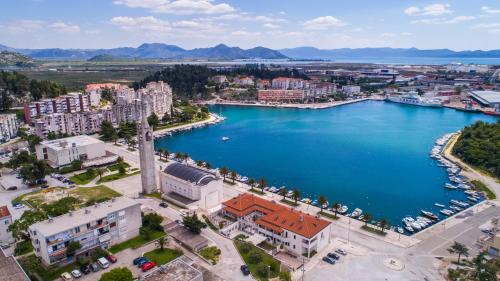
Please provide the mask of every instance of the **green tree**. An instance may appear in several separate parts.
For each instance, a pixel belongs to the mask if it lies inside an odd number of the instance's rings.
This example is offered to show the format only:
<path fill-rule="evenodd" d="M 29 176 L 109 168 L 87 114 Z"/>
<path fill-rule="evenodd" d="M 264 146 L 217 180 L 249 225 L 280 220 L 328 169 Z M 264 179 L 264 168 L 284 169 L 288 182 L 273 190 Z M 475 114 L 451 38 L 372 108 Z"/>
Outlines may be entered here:
<path fill-rule="evenodd" d="M 382 233 L 384 233 L 386 228 L 388 228 L 389 224 L 389 223 L 386 219 L 382 218 L 382 219 L 378 221 L 380 222 L 378 222 L 381 229 Z"/>
<path fill-rule="evenodd" d="M 253 251 L 252 249 L 248 255 L 248 259 L 249 263 L 253 264 L 257 264 L 261 262 L 262 260 L 262 255 L 259 251 L 254 249 Z"/>
<path fill-rule="evenodd" d="M 297 205 L 297 202 L 300 196 L 300 190 L 295 188 L 296 189 L 293 189 L 292 193 L 292 197 L 294 200 L 295 205 Z"/>
<path fill-rule="evenodd" d="M 163 221 L 163 217 L 160 215 L 156 213 L 151 213 L 144 215 L 142 218 L 142 226 L 146 227 L 154 231 L 163 231 L 163 226 L 161 225 Z"/>
<path fill-rule="evenodd" d="M 322 213 L 325 205 L 327 202 L 327 198 L 325 196 L 321 195 L 318 198 L 318 203 L 320 207 L 320 213 Z"/>
<path fill-rule="evenodd" d="M 233 183 L 235 183 L 235 178 L 236 180 L 237 175 L 236 171 L 231 171 L 230 173 L 230 177 Z"/>
<path fill-rule="evenodd" d="M 203 167 L 204 165 L 204 161 L 202 160 L 198 160 L 197 159 L 196 164 L 198 167 Z"/>
<path fill-rule="evenodd" d="M 23 212 L 20 218 L 16 220 L 11 224 L 8 227 L 9 232 L 11 232 L 13 237 L 19 240 L 29 240 L 29 235 L 27 230 L 29 226 L 37 222 L 43 221 L 48 218 L 45 213 L 39 210 L 27 210 Z"/>
<path fill-rule="evenodd" d="M 31 163 L 27 163 L 22 166 L 19 172 L 20 177 L 24 180 L 29 183 L 34 183 L 39 180 L 43 179 L 46 176 L 51 173 L 52 169 L 42 160 L 38 160 Z"/>
<path fill-rule="evenodd" d="M 250 186 L 251 190 L 253 190 L 256 183 L 256 180 L 252 178 L 251 177 L 248 181 L 248 185 Z"/>
<path fill-rule="evenodd" d="M 363 219 L 364 223 L 365 221 L 365 226 L 367 226 L 367 225 L 373 218 L 373 216 L 369 213 L 365 213 Z"/>
<path fill-rule="evenodd" d="M 339 207 L 340 208 L 342 207 L 340 203 L 337 202 L 333 204 L 332 207 L 332 208 L 334 212 L 334 217 L 336 218 L 339 211 Z"/>
<path fill-rule="evenodd" d="M 161 251 L 165 250 L 164 249 L 164 247 L 167 241 L 166 240 L 164 236 L 163 236 L 161 237 L 157 240 L 157 242 L 158 246 Z"/>
<path fill-rule="evenodd" d="M 104 141 L 111 141 L 115 139 L 116 137 L 116 140 L 118 135 L 116 131 L 111 122 L 107 121 L 103 121 L 101 124 L 101 130 L 100 135 L 101 133 L 101 139 Z"/>
<path fill-rule="evenodd" d="M 455 241 L 453 245 L 448 248 L 447 251 L 451 254 L 457 254 L 458 256 L 457 263 L 460 263 L 460 260 L 462 256 L 468 257 L 469 255 L 469 249 L 463 244 L 456 241 Z"/>
<path fill-rule="evenodd" d="M 69 256 L 73 256 L 75 252 L 81 248 L 81 246 L 80 242 L 76 241 L 71 241 L 66 248 L 66 255 Z"/>
<path fill-rule="evenodd" d="M 160 121 L 159 120 L 158 116 L 153 112 L 147 119 L 148 123 L 155 131 L 158 126 Z"/>
<path fill-rule="evenodd" d="M 106 169 L 102 168 L 98 168 L 96 171 L 99 176 L 99 180 L 101 180 L 103 175 L 105 174 Z"/>
<path fill-rule="evenodd" d="M 123 175 L 126 174 L 126 168 L 122 165 L 120 165 L 118 169 L 119 174 Z"/>
<path fill-rule="evenodd" d="M 213 167 L 212 166 L 209 162 L 205 162 L 205 168 L 209 170 Z"/>
<path fill-rule="evenodd" d="M 119 267 L 121 268 L 115 268 L 108 272 L 102 274 L 99 280 L 100 281 L 134 281 L 132 273 L 128 268 L 124 267 Z"/>
<path fill-rule="evenodd" d="M 283 199 L 281 200 L 285 200 L 286 196 L 288 192 L 286 189 L 287 188 L 280 188 L 278 194 L 279 192 L 279 195 L 283 196 Z"/>
<path fill-rule="evenodd" d="M 163 156 L 164 151 L 164 150 L 165 149 L 162 148 L 158 149 L 158 154 L 160 158 L 161 161 Z"/>
<path fill-rule="evenodd" d="M 190 216 L 184 216 L 183 221 L 184 226 L 191 232 L 195 234 L 200 234 L 202 228 L 206 227 L 206 224 L 200 220 L 196 214 L 197 213 L 194 213 Z"/>
<path fill-rule="evenodd" d="M 226 180 L 226 176 L 229 174 L 229 170 L 228 168 L 224 166 L 225 167 L 223 167 L 219 169 L 219 172 L 223 177 L 224 182 Z"/>
<path fill-rule="evenodd" d="M 14 153 L 11 158 L 7 163 L 8 167 L 12 169 L 16 169 L 20 167 L 20 166 L 24 164 L 29 163 L 36 161 L 36 157 L 32 154 L 31 154 L 27 151 L 22 151 L 18 153 Z"/>
<path fill-rule="evenodd" d="M 267 184 L 267 182 L 265 178 L 263 177 L 262 176 L 259 180 L 259 188 L 260 188 L 262 193 L 264 193 L 264 189 Z"/>

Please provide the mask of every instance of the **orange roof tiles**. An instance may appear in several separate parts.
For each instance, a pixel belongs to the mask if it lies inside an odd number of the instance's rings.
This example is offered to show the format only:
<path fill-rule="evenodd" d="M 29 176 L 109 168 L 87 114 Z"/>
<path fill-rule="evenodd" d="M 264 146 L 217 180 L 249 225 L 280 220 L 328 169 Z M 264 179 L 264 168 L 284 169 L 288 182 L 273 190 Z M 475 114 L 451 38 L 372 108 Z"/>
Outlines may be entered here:
<path fill-rule="evenodd" d="M 0 206 L 0 218 L 6 217 L 11 215 L 7 207 L 8 206 Z"/>
<path fill-rule="evenodd" d="M 257 210 L 265 214 L 265 215 L 257 219 L 255 223 L 279 233 L 283 232 L 283 229 L 293 232 L 305 237 L 310 238 L 312 237 L 331 224 L 330 222 L 316 217 L 303 212 L 294 210 L 278 203 L 269 201 L 249 193 L 244 193 L 223 203 L 225 212 L 226 211 L 237 216 L 245 216 Z"/>

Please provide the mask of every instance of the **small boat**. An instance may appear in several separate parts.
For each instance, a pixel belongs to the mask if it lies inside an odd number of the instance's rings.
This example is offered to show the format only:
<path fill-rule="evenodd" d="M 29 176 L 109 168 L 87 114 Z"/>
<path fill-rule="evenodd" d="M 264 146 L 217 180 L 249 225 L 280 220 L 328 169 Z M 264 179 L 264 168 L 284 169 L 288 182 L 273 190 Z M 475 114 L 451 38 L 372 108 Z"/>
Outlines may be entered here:
<path fill-rule="evenodd" d="M 422 213 L 429 218 L 433 219 L 434 220 L 439 220 L 439 219 L 436 215 L 429 211 L 423 210 L 421 210 Z"/>
<path fill-rule="evenodd" d="M 465 190 L 469 190 L 471 187 L 468 185 L 463 183 L 459 183 L 461 184 L 458 184 L 458 188 Z"/>
<path fill-rule="evenodd" d="M 454 200 L 450 200 L 450 203 L 457 206 L 461 207 L 465 207 L 469 206 L 469 204 L 461 201 Z"/>
<path fill-rule="evenodd" d="M 416 221 L 415 220 L 412 224 L 411 222 L 411 226 L 414 230 L 418 231 L 422 229 L 422 225 Z"/>
<path fill-rule="evenodd" d="M 457 189 L 458 187 L 453 185 L 449 183 L 446 183 L 445 186 L 447 189 Z"/>
<path fill-rule="evenodd" d="M 318 204 L 318 200 L 316 199 L 314 199 L 311 204 L 314 206 L 317 206 Z"/>
<path fill-rule="evenodd" d="M 468 190 L 464 191 L 465 194 L 473 196 L 475 196 L 478 194 L 474 191 L 470 190 Z"/>
<path fill-rule="evenodd" d="M 229 137 L 223 136 L 222 139 L 222 141 L 226 141 L 230 139 Z"/>
<path fill-rule="evenodd" d="M 455 211 L 459 212 L 463 210 L 462 208 L 455 206 L 450 206 L 449 208 Z"/>
<path fill-rule="evenodd" d="M 467 199 L 473 202 L 478 202 L 479 200 L 477 198 L 470 196 L 468 196 Z"/>
<path fill-rule="evenodd" d="M 413 233 L 414 231 L 414 229 L 410 226 L 406 226 L 404 227 L 408 232 Z"/>
<path fill-rule="evenodd" d="M 362 210 L 358 208 L 357 208 L 351 213 L 351 217 L 355 217 L 354 218 L 358 217 L 362 214 Z"/>
<path fill-rule="evenodd" d="M 450 216 L 454 214 L 454 212 L 450 210 L 446 209 L 443 209 L 439 211 L 441 213 L 447 216 Z"/>
<path fill-rule="evenodd" d="M 433 204 L 438 207 L 443 208 L 445 207 L 445 205 L 438 203 Z"/>
<path fill-rule="evenodd" d="M 363 220 L 364 219 L 364 215 L 360 215 L 358 218 L 359 220 Z"/>
<path fill-rule="evenodd" d="M 309 204 L 311 204 L 312 200 L 308 198 L 304 198 L 304 203 Z"/>
<path fill-rule="evenodd" d="M 405 233 L 404 232 L 404 229 L 401 227 L 397 227 L 397 232 L 401 234 Z"/>
<path fill-rule="evenodd" d="M 342 206 L 337 209 L 337 210 L 340 214 L 344 214 L 348 211 L 348 207 L 345 205 Z"/>

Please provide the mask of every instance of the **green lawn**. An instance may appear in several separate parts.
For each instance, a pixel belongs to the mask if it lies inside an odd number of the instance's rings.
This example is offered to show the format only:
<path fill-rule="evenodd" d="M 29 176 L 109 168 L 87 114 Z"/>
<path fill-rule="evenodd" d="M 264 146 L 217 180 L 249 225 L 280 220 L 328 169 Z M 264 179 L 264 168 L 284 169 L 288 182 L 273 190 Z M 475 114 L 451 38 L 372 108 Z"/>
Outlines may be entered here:
<path fill-rule="evenodd" d="M 163 250 L 160 249 L 156 249 L 152 251 L 146 253 L 143 255 L 149 259 L 149 260 L 153 261 L 159 266 L 167 263 L 182 255 L 182 251 L 176 250 L 177 249 L 164 248 Z"/>
<path fill-rule="evenodd" d="M 80 187 L 73 189 L 71 189 L 68 193 L 72 196 L 76 197 L 83 202 L 103 202 L 115 197 L 119 197 L 123 195 L 115 191 L 104 185 L 100 185 L 92 187 Z"/>
<path fill-rule="evenodd" d="M 18 242 L 15 247 L 15 251 L 14 252 L 16 256 L 24 255 L 29 253 L 33 251 L 31 240 L 23 240 L 25 241 Z"/>
<path fill-rule="evenodd" d="M 124 162 L 118 162 L 120 163 L 113 164 L 107 167 L 107 169 L 113 172 L 114 171 L 118 171 L 120 167 L 122 167 L 127 168 L 131 166 L 128 163 Z"/>
<path fill-rule="evenodd" d="M 336 215 L 331 213 L 324 211 L 318 214 L 320 214 L 320 215 L 333 220 L 337 220 L 339 218 L 337 214 L 337 216 L 334 216 Z"/>
<path fill-rule="evenodd" d="M 266 194 L 260 190 L 256 189 L 249 189 L 250 192 L 261 195 L 262 195 Z"/>
<path fill-rule="evenodd" d="M 128 173 L 123 174 L 117 173 L 102 177 L 103 178 L 99 179 L 97 183 L 101 183 L 118 180 L 124 178 L 135 175 L 140 174 L 140 171 L 137 171 L 132 173 L 126 174 Z"/>
<path fill-rule="evenodd" d="M 474 185 L 475 189 L 481 191 L 485 193 L 488 199 L 492 200 L 496 199 L 496 197 L 495 193 L 491 190 L 482 182 L 477 180 L 474 180 L 470 182 Z"/>
<path fill-rule="evenodd" d="M 86 172 L 82 172 L 84 173 L 76 174 L 68 178 L 77 184 L 78 185 L 84 185 L 89 183 L 94 179 L 96 178 L 97 174 L 96 172 L 90 174 Z"/>
<path fill-rule="evenodd" d="M 158 192 L 153 192 L 155 193 L 145 194 L 146 197 L 156 198 L 159 199 L 163 199 L 161 198 L 161 194 Z"/>
<path fill-rule="evenodd" d="M 249 268 L 252 275 L 259 280 L 268 280 L 267 274 L 259 274 L 259 268 L 266 267 L 270 266 L 270 277 L 274 278 L 278 276 L 280 271 L 280 262 L 257 247 L 250 243 L 239 241 L 234 241 L 235 244 L 238 251 Z M 250 262 L 251 260 L 250 255 L 255 252 L 260 253 L 261 261 L 256 264 Z M 250 250 L 245 252 L 246 247 Z M 243 246 L 247 244 L 248 246 Z"/>
<path fill-rule="evenodd" d="M 219 260 L 219 256 L 220 258 L 221 251 L 218 247 L 214 246 L 210 246 L 212 247 L 206 247 L 200 250 L 198 253 L 207 260 L 211 262 L 214 266 Z"/>
<path fill-rule="evenodd" d="M 135 237 L 118 244 L 114 245 L 109 248 L 110 253 L 117 253 L 125 249 L 129 248 L 136 249 L 149 242 L 159 238 L 165 235 L 165 231 L 156 231 L 151 233 L 149 239 L 141 235 Z"/>
<path fill-rule="evenodd" d="M 224 183 L 232 186 L 236 185 L 236 183 L 231 180 L 223 180 Z"/>
<path fill-rule="evenodd" d="M 294 201 L 289 200 L 285 198 L 286 199 L 281 199 L 280 202 L 294 207 L 298 206 L 299 204 L 294 202 Z"/>
<path fill-rule="evenodd" d="M 361 226 L 361 228 L 362 229 L 369 232 L 382 236 L 384 236 L 388 233 L 385 232 L 383 232 L 378 228 L 376 228 L 372 226 L 368 225 L 365 225 Z"/>

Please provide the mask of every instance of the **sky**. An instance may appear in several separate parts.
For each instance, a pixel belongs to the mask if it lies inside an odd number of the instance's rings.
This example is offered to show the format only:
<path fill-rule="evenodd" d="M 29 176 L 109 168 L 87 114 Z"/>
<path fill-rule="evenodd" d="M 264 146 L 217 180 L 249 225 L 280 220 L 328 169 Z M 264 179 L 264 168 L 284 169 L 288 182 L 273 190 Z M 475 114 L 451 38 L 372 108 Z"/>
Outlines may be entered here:
<path fill-rule="evenodd" d="M 18 48 L 97 48 L 136 47 L 143 43 L 166 43 L 188 49 L 214 46 L 221 43 L 246 48 L 261 46 L 277 49 L 310 46 L 325 49 L 371 47 L 417 48 L 424 49 L 480 50 L 500 49 L 500 0 L 452 0 L 446 1 L 372 0 L 153 0 L 16 0 L 0 2 L 0 44 Z"/>

